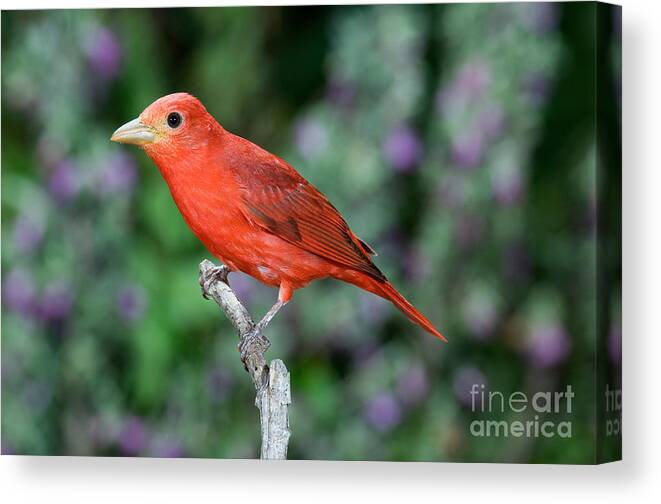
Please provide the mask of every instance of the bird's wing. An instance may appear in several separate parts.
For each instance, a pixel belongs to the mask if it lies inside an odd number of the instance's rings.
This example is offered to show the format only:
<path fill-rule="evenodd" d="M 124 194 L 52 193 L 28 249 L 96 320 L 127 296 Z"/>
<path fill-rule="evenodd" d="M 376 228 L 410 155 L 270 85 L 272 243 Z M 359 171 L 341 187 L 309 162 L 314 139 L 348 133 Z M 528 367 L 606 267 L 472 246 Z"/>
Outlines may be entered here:
<path fill-rule="evenodd" d="M 380 281 L 386 278 L 368 257 L 375 252 L 364 242 L 355 236 L 339 213 L 326 197 L 283 160 L 258 148 L 258 156 L 249 156 L 250 160 L 232 163 L 240 189 L 244 213 L 249 221 L 263 229 L 287 241 L 319 256 L 344 266 L 364 272 Z"/>

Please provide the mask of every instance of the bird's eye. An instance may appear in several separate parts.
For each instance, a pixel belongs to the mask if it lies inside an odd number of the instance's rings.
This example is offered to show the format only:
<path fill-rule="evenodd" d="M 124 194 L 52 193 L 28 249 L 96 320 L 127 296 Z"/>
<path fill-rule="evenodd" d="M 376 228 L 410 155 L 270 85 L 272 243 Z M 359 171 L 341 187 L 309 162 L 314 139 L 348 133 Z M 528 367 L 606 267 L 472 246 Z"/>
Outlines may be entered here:
<path fill-rule="evenodd" d="M 174 129 L 178 128 L 181 124 L 182 122 L 182 118 L 180 113 L 176 112 L 171 112 L 167 117 L 167 123 L 170 128 Z"/>

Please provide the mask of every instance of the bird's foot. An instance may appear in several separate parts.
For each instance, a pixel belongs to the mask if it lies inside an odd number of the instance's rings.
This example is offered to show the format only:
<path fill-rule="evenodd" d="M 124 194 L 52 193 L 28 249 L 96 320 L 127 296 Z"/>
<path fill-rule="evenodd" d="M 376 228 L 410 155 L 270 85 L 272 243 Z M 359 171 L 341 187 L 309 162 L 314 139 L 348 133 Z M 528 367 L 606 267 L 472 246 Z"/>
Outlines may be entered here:
<path fill-rule="evenodd" d="M 220 266 L 215 266 L 204 271 L 199 277 L 199 282 L 201 289 L 203 298 L 210 299 L 210 288 L 215 282 L 220 281 L 227 283 L 227 278 L 230 271 L 224 264 Z"/>
<path fill-rule="evenodd" d="M 240 354 L 241 361 L 242 361 L 247 371 L 248 369 L 248 359 L 251 354 L 258 353 L 262 354 L 267 351 L 270 346 L 270 342 L 262 333 L 260 327 L 255 327 L 241 338 L 237 347 Z"/>

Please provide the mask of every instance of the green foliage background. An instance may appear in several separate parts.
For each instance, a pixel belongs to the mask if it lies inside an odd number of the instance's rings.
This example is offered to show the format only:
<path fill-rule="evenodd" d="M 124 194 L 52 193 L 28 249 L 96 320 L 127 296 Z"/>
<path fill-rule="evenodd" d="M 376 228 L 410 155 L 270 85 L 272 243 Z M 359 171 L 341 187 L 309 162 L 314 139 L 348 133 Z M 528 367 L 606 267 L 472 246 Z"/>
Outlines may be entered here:
<path fill-rule="evenodd" d="M 258 456 L 258 419 L 250 383 L 239 361 L 233 330 L 214 304 L 200 298 L 196 266 L 209 255 L 188 231 L 155 167 L 142 152 L 109 142 L 110 133 L 163 94 L 183 90 L 198 96 L 223 126 L 287 159 L 338 206 L 356 233 L 378 250 L 377 264 L 413 303 L 431 318 L 451 342 L 445 346 L 414 327 L 387 303 L 347 285 L 323 280 L 300 292 L 269 328 L 270 355 L 285 359 L 293 379 L 290 458 L 394 460 L 510 461 L 587 463 L 593 460 L 596 413 L 594 409 L 596 240 L 595 7 L 592 3 L 419 6 L 383 6 L 2 12 L 2 452 L 30 454 L 250 457 Z M 572 439 L 471 438 L 470 386 L 475 382 L 504 392 L 573 389 L 576 396 Z M 239 273 L 229 280 L 257 318 L 274 302 L 276 292 Z M 606 299 L 610 373 L 619 372 L 619 295 Z M 605 20 L 614 40 L 606 47 L 613 78 L 604 89 L 612 103 L 618 102 L 618 21 L 610 12 Z"/>

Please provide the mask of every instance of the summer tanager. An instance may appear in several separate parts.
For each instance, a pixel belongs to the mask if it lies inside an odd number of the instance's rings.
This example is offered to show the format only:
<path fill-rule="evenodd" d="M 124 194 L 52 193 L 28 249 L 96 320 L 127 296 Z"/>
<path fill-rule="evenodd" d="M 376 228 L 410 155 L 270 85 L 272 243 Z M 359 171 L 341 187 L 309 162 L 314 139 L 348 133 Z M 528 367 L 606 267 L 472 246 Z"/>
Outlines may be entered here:
<path fill-rule="evenodd" d="M 322 193 L 307 181 L 287 162 L 245 139 L 227 131 L 210 115 L 200 101 L 185 92 L 163 96 L 146 108 L 137 119 L 130 121 L 115 131 L 110 140 L 140 146 L 156 164 L 169 188 L 175 203 L 189 227 L 215 257 L 222 261 L 231 271 L 239 270 L 268 285 L 279 287 L 278 300 L 257 326 L 261 331 L 283 305 L 291 299 L 294 291 L 307 285 L 314 280 L 330 277 L 347 282 L 390 301 L 411 320 L 436 337 L 446 341 L 439 331 L 393 287 L 371 259 L 375 253 L 370 246 L 355 235 L 337 210 Z"/>

